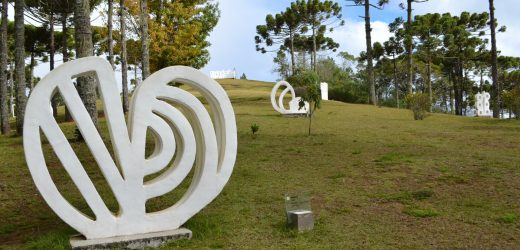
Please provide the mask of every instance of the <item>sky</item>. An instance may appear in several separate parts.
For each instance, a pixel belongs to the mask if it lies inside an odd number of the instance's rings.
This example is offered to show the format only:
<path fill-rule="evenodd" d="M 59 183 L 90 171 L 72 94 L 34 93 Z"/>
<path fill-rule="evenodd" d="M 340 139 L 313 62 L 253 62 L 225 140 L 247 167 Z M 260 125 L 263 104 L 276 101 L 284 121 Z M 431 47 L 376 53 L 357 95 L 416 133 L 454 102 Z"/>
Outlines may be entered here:
<path fill-rule="evenodd" d="M 250 79 L 269 81 L 275 81 L 278 77 L 273 71 L 274 65 L 272 61 L 275 54 L 262 54 L 256 51 L 254 39 L 257 25 L 265 24 L 266 15 L 279 13 L 289 6 L 292 1 L 288 0 L 257 0 L 253 1 L 239 0 L 218 0 L 221 11 L 221 18 L 211 35 L 209 39 L 212 45 L 209 49 L 211 57 L 210 62 L 202 69 L 207 73 L 212 70 L 219 70 L 236 69 L 240 76 L 243 72 Z M 346 51 L 353 55 L 357 55 L 366 49 L 365 40 L 364 20 L 360 16 L 364 15 L 364 7 L 346 7 L 348 1 L 336 1 L 343 6 L 343 19 L 347 22 L 344 26 L 337 28 L 329 35 L 340 44 L 338 51 Z M 496 17 L 500 26 L 506 25 L 508 30 L 504 33 L 497 34 L 497 46 L 503 55 L 520 57 L 520 28 L 518 14 L 518 0 L 495 0 Z M 413 4 L 414 15 L 430 13 L 444 13 L 449 12 L 453 15 L 459 15 L 462 11 L 475 12 L 489 12 L 488 0 L 430 0 L 429 2 Z M 391 35 L 386 25 L 398 17 L 406 18 L 406 11 L 399 8 L 399 4 L 405 0 L 391 0 L 383 10 L 371 9 L 372 41 L 385 42 Z"/>
<path fill-rule="evenodd" d="M 274 53 L 262 54 L 256 51 L 254 39 L 257 25 L 264 24 L 266 15 L 279 13 L 289 6 L 292 1 L 288 0 L 218 0 L 221 12 L 221 18 L 208 39 L 212 44 L 209 48 L 211 59 L 202 71 L 209 75 L 209 71 L 236 69 L 239 77 L 244 72 L 249 79 L 268 81 L 276 81 L 279 77 L 273 72 L 274 66 L 273 61 Z M 346 22 L 344 26 L 336 28 L 330 35 L 340 46 L 337 52 L 345 51 L 356 56 L 365 49 L 365 40 L 364 21 L 361 17 L 364 11 L 362 7 L 346 7 L 347 1 L 338 1 L 343 7 L 343 18 Z M 500 26 L 507 25 L 507 32 L 497 34 L 497 46 L 503 55 L 520 57 L 520 28 L 518 14 L 518 0 L 495 0 L 496 16 Z M 427 2 L 414 4 L 414 15 L 438 12 L 442 13 L 449 12 L 453 15 L 459 15 L 462 11 L 475 12 L 488 12 L 488 0 L 431 0 Z M 390 0 L 383 10 L 371 9 L 372 41 L 385 42 L 391 35 L 386 25 L 398 17 L 406 17 L 406 11 L 399 8 L 399 4 L 405 0 Z M 48 71 L 48 64 L 42 63 L 35 70 L 35 76 L 43 77 Z M 92 17 L 97 25 L 102 25 L 102 21 L 95 12 Z M 58 65 L 62 55 L 57 56 L 56 60 Z M 116 72 L 116 79 L 120 79 L 120 72 Z M 13 17 L 11 8 L 9 15 Z"/>

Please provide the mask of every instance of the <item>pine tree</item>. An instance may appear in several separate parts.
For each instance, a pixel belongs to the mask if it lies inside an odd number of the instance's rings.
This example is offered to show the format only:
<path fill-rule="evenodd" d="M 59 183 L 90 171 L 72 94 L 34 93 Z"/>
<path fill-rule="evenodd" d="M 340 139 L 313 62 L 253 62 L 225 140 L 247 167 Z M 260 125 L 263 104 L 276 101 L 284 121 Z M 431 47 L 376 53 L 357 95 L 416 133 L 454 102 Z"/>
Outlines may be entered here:
<path fill-rule="evenodd" d="M 24 0 L 16 0 L 15 3 L 15 70 L 16 92 L 16 122 L 17 132 L 19 135 L 23 135 L 23 128 L 25 109 L 27 98 L 25 91 L 26 91 L 25 66 L 25 62 L 24 33 L 25 29 L 24 22 Z"/>
<path fill-rule="evenodd" d="M 93 50 L 92 33 L 90 21 L 90 4 L 88 0 L 77 0 L 75 3 L 74 13 L 75 41 L 76 57 L 79 58 L 91 56 L 93 55 Z M 79 94 L 95 126 L 99 123 L 97 122 L 98 118 L 96 102 L 97 97 L 96 94 L 96 84 L 92 76 L 83 76 L 77 78 L 77 86 Z"/>
<path fill-rule="evenodd" d="M 8 48 L 7 43 L 8 7 L 8 0 L 2 0 L 0 34 L 0 129 L 2 134 L 7 134 L 10 132 L 9 115 L 8 95 L 7 80 L 7 66 Z"/>

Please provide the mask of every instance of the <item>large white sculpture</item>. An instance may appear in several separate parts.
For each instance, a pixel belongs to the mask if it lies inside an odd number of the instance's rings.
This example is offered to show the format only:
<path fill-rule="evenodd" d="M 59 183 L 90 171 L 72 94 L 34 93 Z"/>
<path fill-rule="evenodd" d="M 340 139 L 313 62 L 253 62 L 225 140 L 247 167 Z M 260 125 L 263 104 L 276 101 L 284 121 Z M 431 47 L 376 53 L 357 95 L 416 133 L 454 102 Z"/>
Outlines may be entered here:
<path fill-rule="evenodd" d="M 273 88 L 271 94 L 271 102 L 274 109 L 280 113 L 284 115 L 298 115 L 307 114 L 309 109 L 309 103 L 306 101 L 304 107 L 300 108 L 299 103 L 302 97 L 296 97 L 294 89 L 288 82 L 284 81 L 279 81 Z M 291 99 L 289 102 L 289 109 L 285 109 L 283 101 L 284 97 L 289 91 L 291 94 Z M 276 94 L 278 90 L 282 86 L 286 87 L 281 93 L 277 102 L 276 98 Z"/>
<path fill-rule="evenodd" d="M 490 98 L 490 94 L 487 92 L 483 91 L 481 94 L 480 92 L 476 94 L 476 102 L 477 116 L 481 116 L 479 117 L 486 116 L 492 116 L 492 114 L 490 108 L 490 101 L 489 103 Z"/>
<path fill-rule="evenodd" d="M 95 239 L 173 230 L 178 228 L 208 204 L 219 194 L 230 177 L 236 159 L 237 143 L 237 132 L 234 113 L 230 100 L 222 87 L 209 77 L 194 69 L 182 66 L 168 67 L 153 74 L 137 87 L 134 93 L 127 124 L 124 116 L 113 70 L 109 63 L 102 58 L 89 57 L 65 63 L 51 72 L 37 84 L 28 101 L 24 126 L 24 145 L 26 160 L 35 183 L 45 200 L 58 216 L 88 239 Z M 100 169 L 119 204 L 120 211 L 115 215 L 108 209 L 69 143 L 49 110 L 52 95 L 56 91 L 60 92 Z M 91 72 L 96 73 L 115 158 L 111 156 L 72 83 L 72 78 Z M 42 148 L 40 129 L 45 135 L 56 154 L 95 216 L 91 218 L 81 213 L 64 198 L 51 179 Z M 166 194 L 176 188 L 188 174 L 193 166 L 195 170 L 192 181 L 186 193 L 177 203 L 162 211 L 147 213 L 145 207 L 146 200 Z M 201 92 L 210 105 L 212 116 L 198 99 L 187 91 L 167 85 L 173 81 L 183 83 Z M 145 143 L 148 128 L 152 132 L 155 142 L 155 149 L 152 155 L 145 159 Z M 152 180 L 144 182 L 144 177 L 159 172 L 164 168 L 168 169 Z"/>
<path fill-rule="evenodd" d="M 321 92 L 322 100 L 328 100 L 328 83 L 324 82 L 321 82 L 320 84 L 320 88 Z"/>

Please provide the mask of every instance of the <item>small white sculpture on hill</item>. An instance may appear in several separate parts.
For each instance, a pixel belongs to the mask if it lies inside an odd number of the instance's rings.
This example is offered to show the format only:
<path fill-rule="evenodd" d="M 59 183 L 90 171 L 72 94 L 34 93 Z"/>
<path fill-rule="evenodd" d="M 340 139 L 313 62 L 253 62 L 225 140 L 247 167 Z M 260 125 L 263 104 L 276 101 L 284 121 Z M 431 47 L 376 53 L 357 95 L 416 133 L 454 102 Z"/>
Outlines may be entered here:
<path fill-rule="evenodd" d="M 274 109 L 283 115 L 304 115 L 308 113 L 309 107 L 309 103 L 306 101 L 304 107 L 300 108 L 299 103 L 302 97 L 296 97 L 294 89 L 288 82 L 284 81 L 279 81 L 273 88 L 271 94 L 271 102 Z M 283 101 L 285 96 L 289 91 L 291 94 L 291 99 L 289 102 L 289 109 L 285 109 Z M 276 94 L 278 90 L 282 86 L 286 87 L 281 93 L 277 102 L 276 98 Z"/>
<path fill-rule="evenodd" d="M 219 71 L 210 71 L 210 77 L 213 79 L 236 79 L 236 70 L 223 70 Z"/>
<path fill-rule="evenodd" d="M 36 85 L 27 103 L 23 138 L 26 160 L 35 184 L 47 203 L 61 219 L 85 236 L 87 240 L 119 239 L 179 230 L 190 231 L 179 227 L 206 206 L 220 193 L 230 177 L 236 159 L 237 143 L 237 132 L 234 111 L 225 90 L 216 82 L 196 69 L 182 66 L 167 67 L 151 75 L 135 89 L 127 122 L 123 112 L 120 95 L 112 67 L 106 60 L 96 57 L 87 57 L 62 64 L 51 72 Z M 49 110 L 51 100 L 54 92 L 59 92 L 62 96 L 101 171 L 119 204 L 120 211 L 113 213 L 106 205 L 72 147 Z M 112 157 L 100 134 L 93 123 L 71 80 L 87 73 L 95 73 L 98 82 L 114 156 Z M 63 166 L 96 217 L 86 216 L 66 200 L 63 194 L 66 190 L 59 190 L 51 178 L 42 146 L 41 133 L 45 136 Z M 178 186 L 193 169 L 194 174 L 189 187 L 181 199 L 162 211 L 146 212 L 146 201 L 170 192 Z M 172 81 L 185 84 L 199 91 L 209 104 L 211 115 L 197 97 L 184 90 L 168 85 Z M 154 151 L 151 156 L 145 157 L 147 131 L 155 138 Z M 162 172 L 156 178 L 146 181 L 144 177 Z"/>
<path fill-rule="evenodd" d="M 492 114 L 490 108 L 490 101 L 489 103 L 490 98 L 490 94 L 487 92 L 483 91 L 476 94 L 476 102 L 477 116 L 481 117 L 492 116 Z"/>
<path fill-rule="evenodd" d="M 322 100 L 328 100 L 328 83 L 324 82 L 321 82 L 320 84 L 320 88 L 321 92 Z"/>

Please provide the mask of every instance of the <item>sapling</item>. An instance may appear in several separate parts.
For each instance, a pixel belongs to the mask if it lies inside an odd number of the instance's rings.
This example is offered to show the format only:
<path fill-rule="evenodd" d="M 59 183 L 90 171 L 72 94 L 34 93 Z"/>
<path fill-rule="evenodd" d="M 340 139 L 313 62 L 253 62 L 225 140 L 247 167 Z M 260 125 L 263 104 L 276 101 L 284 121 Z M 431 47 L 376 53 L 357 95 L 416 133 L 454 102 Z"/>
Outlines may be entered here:
<path fill-rule="evenodd" d="M 259 129 L 259 125 L 258 125 L 255 123 L 251 125 L 251 130 L 253 139 L 254 138 L 256 138 L 256 131 L 257 133 Z"/>

